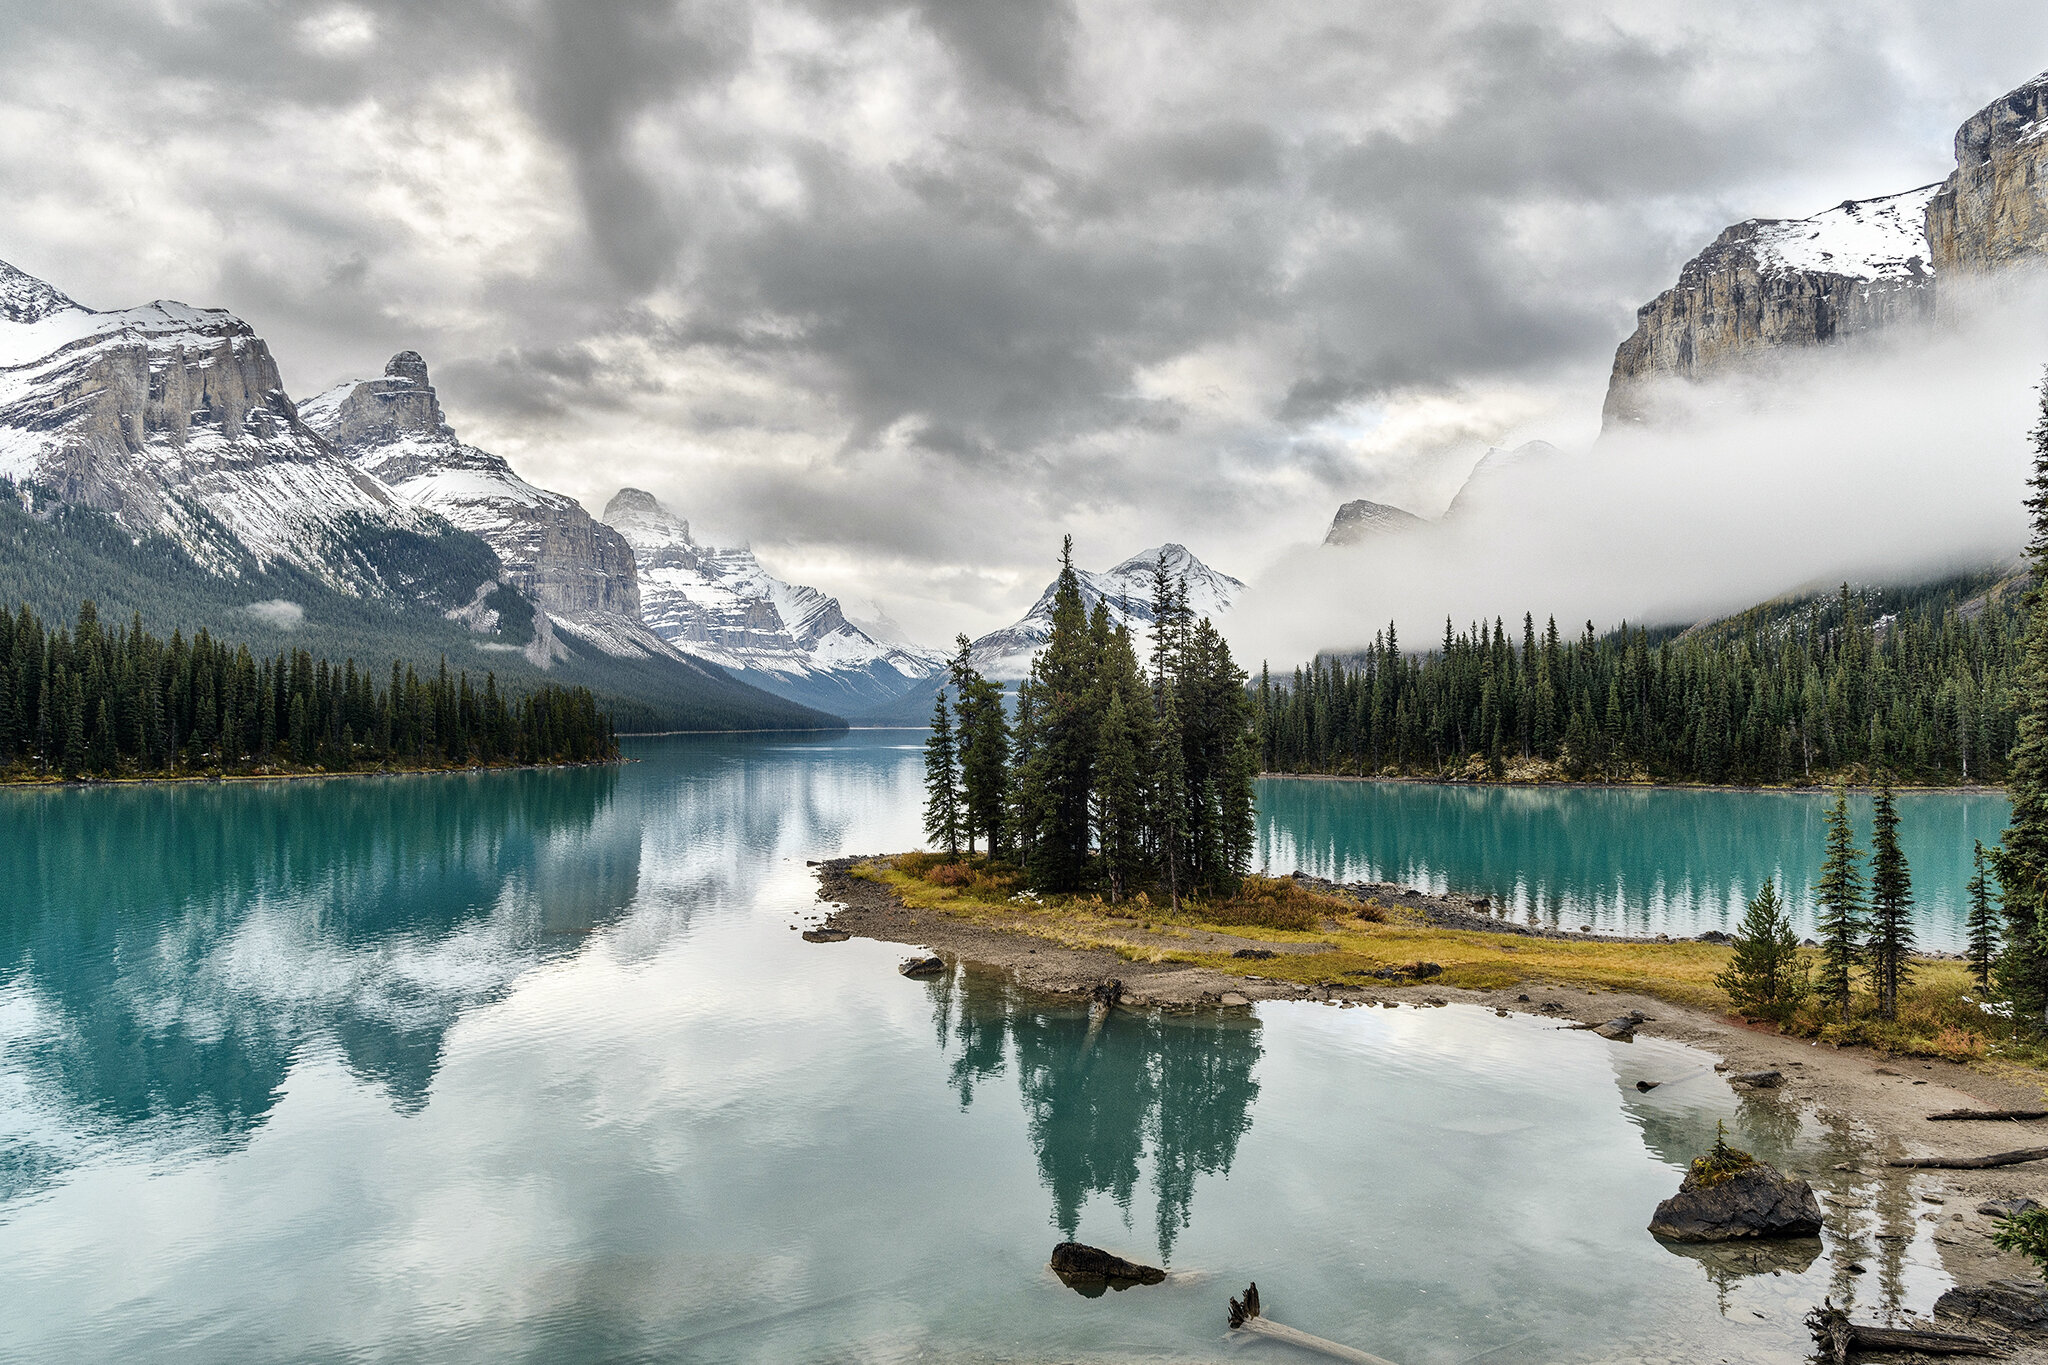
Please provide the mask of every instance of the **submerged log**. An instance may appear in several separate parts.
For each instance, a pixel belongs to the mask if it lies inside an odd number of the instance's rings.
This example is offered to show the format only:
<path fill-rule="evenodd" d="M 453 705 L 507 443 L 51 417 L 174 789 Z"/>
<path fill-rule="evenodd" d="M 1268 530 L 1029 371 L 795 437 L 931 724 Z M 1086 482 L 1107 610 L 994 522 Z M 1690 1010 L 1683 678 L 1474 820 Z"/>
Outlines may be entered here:
<path fill-rule="evenodd" d="M 2048 1147 L 2035 1147 L 1977 1157 L 1946 1158 L 1934 1157 L 1891 1160 L 1887 1165 L 1893 1168 L 1910 1169 L 1955 1169 L 1964 1170 L 1987 1169 L 2048 1159 Z"/>
<path fill-rule="evenodd" d="M 1958 1109 L 1929 1114 L 1926 1121 L 1969 1121 L 1978 1120 L 1993 1121 L 2027 1121 L 2048 1118 L 2048 1110 L 1983 1110 Z"/>
<path fill-rule="evenodd" d="M 1846 1365 L 1856 1352 L 1916 1352 L 1932 1355 L 1967 1355 L 1992 1356 L 2005 1354 L 2003 1348 L 1984 1337 L 1921 1329 L 1894 1329 L 1851 1323 L 1846 1311 L 1834 1307 L 1829 1299 L 1807 1315 L 1806 1324 L 1823 1354 L 1837 1365 Z"/>
<path fill-rule="evenodd" d="M 1251 1282 L 1242 1300 L 1230 1299 L 1228 1316 L 1231 1329 L 1242 1330 L 1356 1365 L 1393 1365 L 1382 1358 L 1272 1321 L 1262 1316 L 1256 1282 Z"/>

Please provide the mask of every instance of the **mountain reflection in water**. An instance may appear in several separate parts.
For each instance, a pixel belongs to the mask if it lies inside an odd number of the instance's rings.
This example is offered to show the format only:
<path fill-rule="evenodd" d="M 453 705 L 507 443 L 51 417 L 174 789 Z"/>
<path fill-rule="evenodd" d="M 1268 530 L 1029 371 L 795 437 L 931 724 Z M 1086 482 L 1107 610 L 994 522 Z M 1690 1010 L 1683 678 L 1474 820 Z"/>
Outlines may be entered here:
<path fill-rule="evenodd" d="M 12 1032 L 4 1069 L 36 1122 L 19 1113 L 0 1130 L 0 1201 L 42 1185 L 103 1137 L 194 1153 L 229 1149 L 271 1113 L 294 1062 L 308 1047 L 332 1047 L 356 1076 L 382 1089 L 402 1112 L 424 1104 L 449 1030 L 465 1010 L 496 998 L 530 965 L 574 948 L 633 902 L 639 881 L 640 823 L 606 819 L 619 778 L 613 768 L 546 772 L 10 794 L 10 838 L 1 842 L 0 974 L 30 1025 Z"/>

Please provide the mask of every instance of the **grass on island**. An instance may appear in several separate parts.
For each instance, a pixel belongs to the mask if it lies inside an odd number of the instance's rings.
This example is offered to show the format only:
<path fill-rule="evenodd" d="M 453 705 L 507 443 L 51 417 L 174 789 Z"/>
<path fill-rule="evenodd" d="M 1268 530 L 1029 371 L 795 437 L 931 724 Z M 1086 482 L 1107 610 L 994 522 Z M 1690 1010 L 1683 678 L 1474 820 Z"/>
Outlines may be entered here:
<path fill-rule="evenodd" d="M 1423 963 L 1436 964 L 1442 974 L 1412 984 L 1482 990 L 1547 987 L 1635 992 L 1725 1014 L 1731 1002 L 1715 981 L 1732 955 L 1729 947 L 1693 941 L 1611 943 L 1433 927 L 1412 910 L 1315 891 L 1288 878 L 1248 876 L 1230 899 L 1184 900 L 1180 913 L 1142 893 L 1116 904 L 1099 895 L 1039 896 L 1024 889 L 1017 871 L 982 857 L 954 857 L 918 852 L 858 864 L 851 874 L 888 887 L 907 905 L 1076 948 L 1109 950 L 1130 961 L 1186 963 L 1234 974 L 1309 985 L 1336 983 L 1373 987 L 1391 984 L 1371 973 Z M 2048 1046 L 2015 1035 L 2009 1023 L 1980 1004 L 1963 962 L 1915 958 L 1913 981 L 1901 989 L 1898 1018 L 1886 1022 L 1860 996 L 1846 1026 L 1807 1000 L 1780 1026 L 1785 1033 L 1835 1044 L 1864 1044 L 1895 1055 L 1939 1057 L 1961 1062 L 1992 1060 L 2048 1069 Z M 1272 947 L 1316 943 L 1325 950 L 1242 959 L 1204 939 L 1209 932 Z M 1817 967 L 1817 952 L 1801 954 Z"/>

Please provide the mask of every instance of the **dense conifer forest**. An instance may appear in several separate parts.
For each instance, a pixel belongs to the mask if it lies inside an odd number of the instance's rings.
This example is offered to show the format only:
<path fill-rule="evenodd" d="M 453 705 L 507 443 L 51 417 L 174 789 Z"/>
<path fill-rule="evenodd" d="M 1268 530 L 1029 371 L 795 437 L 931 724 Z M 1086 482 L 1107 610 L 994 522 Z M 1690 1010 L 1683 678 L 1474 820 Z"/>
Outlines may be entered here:
<path fill-rule="evenodd" d="M 464 671 L 451 676 L 445 663 L 429 677 L 394 662 L 387 683 L 348 660 L 338 666 L 301 649 L 262 658 L 201 631 L 190 642 L 177 632 L 167 642 L 144 631 L 138 615 L 124 628 L 103 625 L 89 600 L 69 628 L 49 628 L 25 605 L 12 614 L 0 609 L 0 777 L 14 780 L 290 771 L 337 771 L 594 761 L 617 756 L 611 721 L 588 689 L 548 686 L 509 696 L 488 673 L 479 688 Z"/>
<path fill-rule="evenodd" d="M 1633 628 L 1561 639 L 1554 620 L 1541 627 L 1525 615 L 1518 640 L 1497 620 L 1454 633 L 1448 621 L 1439 647 L 1419 656 L 1405 653 L 1391 626 L 1359 657 L 1322 659 L 1282 680 L 1263 673 L 1254 689 L 1262 763 L 1268 771 L 1470 778 L 1690 781 L 1747 785 L 1802 783 L 1888 771 L 1904 782 L 1949 783 L 2002 780 L 2016 737 L 2016 676 L 2026 618 L 2019 593 L 1985 575 L 1914 590 L 1850 592 L 1771 605 L 1676 635 Z"/>

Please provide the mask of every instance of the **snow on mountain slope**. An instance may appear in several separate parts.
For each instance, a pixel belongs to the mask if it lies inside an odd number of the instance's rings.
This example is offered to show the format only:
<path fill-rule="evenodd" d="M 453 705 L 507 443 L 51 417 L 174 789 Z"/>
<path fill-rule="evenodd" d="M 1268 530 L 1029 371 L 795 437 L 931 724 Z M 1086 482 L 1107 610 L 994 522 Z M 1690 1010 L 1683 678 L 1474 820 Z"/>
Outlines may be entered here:
<path fill-rule="evenodd" d="M 701 546 L 692 537 L 687 523 L 642 490 L 625 488 L 608 503 L 602 519 L 630 544 L 639 569 L 642 612 L 649 628 L 676 647 L 726 667 L 745 680 L 790 699 L 842 713 L 890 699 L 941 670 L 944 657 L 919 646 L 878 640 L 846 619 L 837 600 L 810 587 L 785 583 L 768 573 L 749 549 Z"/>
<path fill-rule="evenodd" d="M 1222 619 L 1246 585 L 1207 566 L 1183 546 L 1171 543 L 1133 556 L 1105 573 L 1077 570 L 1084 602 L 1090 613 L 1098 601 L 1106 603 L 1112 621 L 1130 629 L 1141 658 L 1150 647 L 1154 572 L 1163 557 L 1167 573 L 1186 582 L 1189 606 L 1195 618 Z M 1027 676 L 1033 656 L 1050 637 L 1053 600 L 1057 584 L 1056 578 L 1024 617 L 1012 625 L 974 640 L 970 656 L 976 668 L 991 678 L 1009 681 Z"/>
<path fill-rule="evenodd" d="M 453 531 L 445 520 L 393 496 L 381 482 L 355 469 L 307 426 L 286 394 L 270 351 L 246 323 L 230 313 L 167 301 L 107 313 L 84 308 L 45 283 L 0 262 L 0 475 L 40 498 L 89 507 L 110 515 L 134 536 L 166 535 L 208 571 L 229 578 L 288 564 L 350 595 L 418 597 L 419 578 L 390 553 L 393 537 L 433 540 Z M 439 584 L 440 595 L 467 600 L 477 584 Z"/>
<path fill-rule="evenodd" d="M 400 498 L 484 539 L 499 554 L 508 579 L 546 612 L 552 627 L 608 655 L 682 659 L 681 653 L 647 628 L 642 618 L 639 578 L 632 550 L 616 531 L 591 517 L 575 499 L 530 485 L 501 457 L 462 442 L 445 419 L 423 358 L 408 350 L 393 357 L 381 377 L 345 382 L 305 402 L 299 409 L 309 425 L 333 442 L 360 470 L 390 486 Z"/>
<path fill-rule="evenodd" d="M 1909 280 L 1927 274 L 1932 260 L 1924 223 L 1927 205 L 1941 186 L 1937 183 L 1890 196 L 1862 201 L 1848 201 L 1828 210 L 1799 220 L 1759 220 L 1749 246 L 1763 272 L 1829 273 L 1867 280 Z"/>

